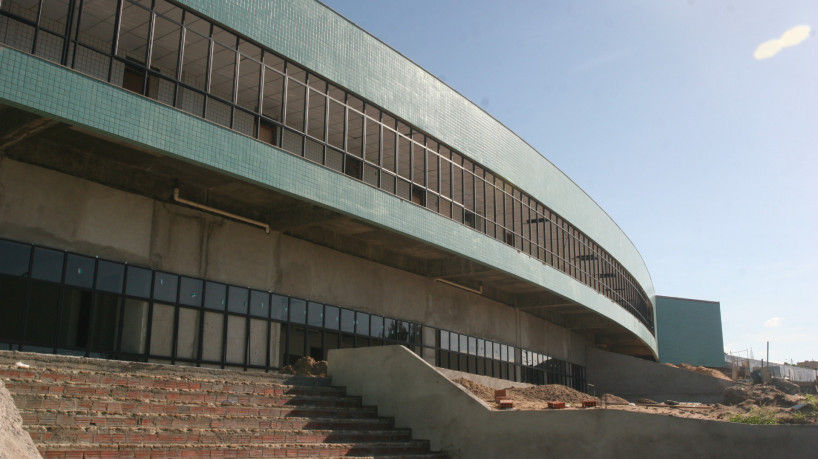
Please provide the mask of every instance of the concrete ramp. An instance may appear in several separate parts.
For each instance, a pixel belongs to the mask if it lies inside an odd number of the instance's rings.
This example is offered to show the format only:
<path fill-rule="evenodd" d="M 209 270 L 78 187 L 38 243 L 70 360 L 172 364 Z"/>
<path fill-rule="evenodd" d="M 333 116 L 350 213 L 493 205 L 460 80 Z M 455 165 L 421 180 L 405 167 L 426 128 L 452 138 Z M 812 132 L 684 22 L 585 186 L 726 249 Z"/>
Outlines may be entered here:
<path fill-rule="evenodd" d="M 416 438 L 429 440 L 432 449 L 446 452 L 455 458 L 496 458 L 591 457 L 599 458 L 642 457 L 771 457 L 780 453 L 783 444 L 793 457 L 811 457 L 818 447 L 818 426 L 759 426 L 676 418 L 667 416 L 598 409 L 559 411 L 494 411 L 481 401 L 451 381 L 422 359 L 401 345 L 352 349 L 330 350 L 328 363 L 333 385 L 346 386 L 348 393 L 361 396 L 365 404 L 379 406 L 379 415 L 394 417 L 396 426 L 411 428 Z"/>

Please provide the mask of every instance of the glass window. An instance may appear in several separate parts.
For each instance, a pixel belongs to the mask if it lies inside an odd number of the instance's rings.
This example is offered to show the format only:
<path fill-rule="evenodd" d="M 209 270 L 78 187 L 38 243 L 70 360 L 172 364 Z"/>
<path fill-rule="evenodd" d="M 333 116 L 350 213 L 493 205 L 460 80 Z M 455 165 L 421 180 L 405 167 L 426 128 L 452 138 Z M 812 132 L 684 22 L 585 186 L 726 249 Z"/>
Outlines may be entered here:
<path fill-rule="evenodd" d="M 157 271 L 155 275 L 153 297 L 156 300 L 166 302 L 176 302 L 177 298 L 177 290 L 178 276 L 171 274 Z"/>
<path fill-rule="evenodd" d="M 207 66 L 210 41 L 209 39 L 189 29 L 185 32 L 184 56 L 183 61 L 181 79 L 182 82 L 200 90 L 205 90 Z"/>
<path fill-rule="evenodd" d="M 29 271 L 29 264 L 31 247 L 28 245 L 4 240 L 0 240 L 0 267 L 0 274 L 22 277 L 27 275 Z"/>
<path fill-rule="evenodd" d="M 250 314 L 254 316 L 267 318 L 269 316 L 270 306 L 270 294 L 267 292 L 252 290 L 250 300 Z"/>
<path fill-rule="evenodd" d="M 290 321 L 295 323 L 299 323 L 301 324 L 306 323 L 306 301 L 300 299 L 292 298 L 290 300 Z"/>
<path fill-rule="evenodd" d="M 150 12 L 141 6 L 125 1 L 122 8 L 120 23 L 120 28 L 119 41 L 117 47 L 117 55 L 129 61 L 145 66 L 150 23 Z M 85 15 L 85 7 L 82 15 Z"/>
<path fill-rule="evenodd" d="M 370 320 L 370 330 L 369 332 L 370 336 L 377 338 L 384 338 L 384 321 L 383 317 L 378 316 L 374 315 L 371 315 Z"/>
<path fill-rule="evenodd" d="M 398 333 L 397 327 L 397 323 L 394 319 L 386 318 L 384 320 L 384 330 L 383 337 L 390 340 L 396 340 Z"/>
<path fill-rule="evenodd" d="M 235 75 L 236 59 L 236 54 L 235 50 L 221 44 L 215 43 L 213 46 L 213 53 L 211 70 L 210 93 L 227 101 L 232 101 L 233 93 L 233 84 Z"/>
<path fill-rule="evenodd" d="M 119 263 L 115 263 L 103 260 L 100 260 L 98 264 L 97 282 L 96 289 L 114 293 L 121 293 L 125 275 L 125 265 Z"/>
<path fill-rule="evenodd" d="M 117 10 L 117 0 L 97 0 L 92 8 L 83 8 L 80 20 L 78 34 L 78 40 L 82 43 L 106 53 L 111 53 L 115 19 Z M 141 61 L 144 61 L 144 53 Z"/>
<path fill-rule="evenodd" d="M 226 302 L 226 293 L 227 287 L 223 284 L 211 282 L 206 282 L 205 288 L 206 288 L 204 307 L 208 309 L 223 311 L 225 310 Z"/>
<path fill-rule="evenodd" d="M 37 247 L 34 250 L 34 263 L 32 271 L 32 278 L 37 279 L 55 282 L 61 282 L 62 278 L 63 262 L 64 254 L 63 252 Z"/>
<path fill-rule="evenodd" d="M 370 325 L 370 316 L 366 313 L 356 312 L 356 330 L 357 334 L 362 335 L 369 335 Z"/>
<path fill-rule="evenodd" d="M 346 111 L 344 105 L 334 100 L 330 100 L 329 105 L 329 111 L 328 134 L 327 140 L 330 145 L 340 149 L 344 149 L 344 131 Z"/>
<path fill-rule="evenodd" d="M 308 325 L 318 327 L 323 327 L 323 304 L 310 302 L 308 304 Z"/>
<path fill-rule="evenodd" d="M 347 309 L 342 309 L 340 313 L 340 325 L 341 331 L 350 333 L 354 333 L 355 329 L 355 312 Z"/>
<path fill-rule="evenodd" d="M 229 286 L 228 293 L 228 311 L 233 313 L 246 314 L 248 310 L 248 289 L 234 286 Z"/>
<path fill-rule="evenodd" d="M 305 86 L 290 79 L 287 83 L 287 97 L 286 120 L 287 126 L 303 132 L 304 128 L 304 115 L 306 95 L 306 88 Z"/>
<path fill-rule="evenodd" d="M 325 139 L 326 96 L 317 92 L 314 90 L 309 90 L 309 104 L 308 121 L 307 134 L 322 141 Z"/>
<path fill-rule="evenodd" d="M 259 86 L 261 67 L 259 63 L 242 55 L 240 58 L 237 103 L 240 106 L 255 112 L 258 111 L 259 91 Z"/>
<path fill-rule="evenodd" d="M 335 330 L 339 330 L 340 315 L 339 308 L 334 306 L 326 305 L 325 310 L 324 327 L 330 329 Z"/>
<path fill-rule="evenodd" d="M 266 67 L 264 74 L 263 103 L 262 110 L 263 115 L 271 119 L 278 121 L 282 119 L 283 88 L 284 80 L 284 76 L 270 67 Z"/>
<path fill-rule="evenodd" d="M 271 305 L 271 316 L 273 320 L 288 321 L 288 306 L 289 298 L 285 296 L 274 294 L 272 294 Z"/>
<path fill-rule="evenodd" d="M 203 284 L 202 280 L 182 276 L 180 286 L 179 302 L 182 304 L 199 307 L 202 303 L 202 292 Z"/>
<path fill-rule="evenodd" d="M 348 152 L 358 157 L 362 157 L 363 147 L 363 132 L 364 118 L 363 114 L 353 110 L 348 110 L 347 149 Z M 333 127 L 331 124 L 330 128 L 332 131 Z"/>
<path fill-rule="evenodd" d="M 127 266 L 127 283 L 126 294 L 132 296 L 147 298 L 149 298 L 151 293 L 152 272 L 147 269 L 131 266 Z"/>
<path fill-rule="evenodd" d="M 172 78 L 176 78 L 180 35 L 181 33 L 181 27 L 177 24 L 167 20 L 160 16 L 157 16 L 155 21 L 154 34 L 154 39 L 152 47 L 151 70 L 156 71 Z"/>

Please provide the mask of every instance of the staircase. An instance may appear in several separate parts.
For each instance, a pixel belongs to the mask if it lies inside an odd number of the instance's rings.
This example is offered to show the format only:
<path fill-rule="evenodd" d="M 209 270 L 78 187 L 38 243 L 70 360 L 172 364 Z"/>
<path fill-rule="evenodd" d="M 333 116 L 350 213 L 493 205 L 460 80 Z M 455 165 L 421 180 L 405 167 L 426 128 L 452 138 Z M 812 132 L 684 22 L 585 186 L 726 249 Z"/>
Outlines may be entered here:
<path fill-rule="evenodd" d="M 200 457 L 361 457 L 446 458 L 444 454 L 430 453 L 428 441 L 411 439 L 411 430 L 395 428 L 391 419 L 378 417 L 376 407 L 362 406 L 360 398 L 346 395 L 343 388 L 331 387 L 330 379 L 125 362 L 14 352 L 0 352 L 0 373 L 20 412 L 24 426 L 44 458 L 83 458 L 114 457 L 156 458 Z M 14 365 L 18 360 L 28 364 L 30 368 L 21 368 Z"/>

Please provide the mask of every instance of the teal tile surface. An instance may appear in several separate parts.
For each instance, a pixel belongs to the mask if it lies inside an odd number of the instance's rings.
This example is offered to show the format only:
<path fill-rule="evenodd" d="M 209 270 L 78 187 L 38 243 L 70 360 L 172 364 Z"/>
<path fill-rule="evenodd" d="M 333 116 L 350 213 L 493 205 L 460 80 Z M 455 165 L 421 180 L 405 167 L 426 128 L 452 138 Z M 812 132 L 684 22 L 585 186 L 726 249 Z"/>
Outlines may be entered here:
<path fill-rule="evenodd" d="M 676 364 L 685 363 L 692 365 L 715 367 L 724 367 L 724 354 L 723 335 L 720 308 L 720 303 L 716 302 L 658 296 L 656 296 L 656 308 L 659 354 L 659 362 Z"/>

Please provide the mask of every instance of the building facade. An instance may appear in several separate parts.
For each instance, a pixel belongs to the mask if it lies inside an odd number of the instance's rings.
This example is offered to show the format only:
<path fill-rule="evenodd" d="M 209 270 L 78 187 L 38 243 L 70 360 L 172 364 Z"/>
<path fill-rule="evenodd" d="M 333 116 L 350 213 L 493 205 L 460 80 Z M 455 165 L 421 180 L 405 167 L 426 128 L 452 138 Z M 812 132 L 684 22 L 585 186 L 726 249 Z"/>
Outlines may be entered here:
<path fill-rule="evenodd" d="M 330 348 L 400 343 L 438 366 L 537 384 L 555 381 L 582 389 L 593 369 L 586 367 L 585 351 L 592 347 L 655 360 L 658 356 L 652 281 L 638 250 L 610 217 L 576 184 L 506 127 L 415 64 L 317 1 L 101 0 L 0 0 L 0 301 L 0 341 L 7 348 L 208 366 L 274 369 L 307 355 L 322 359 Z"/>

